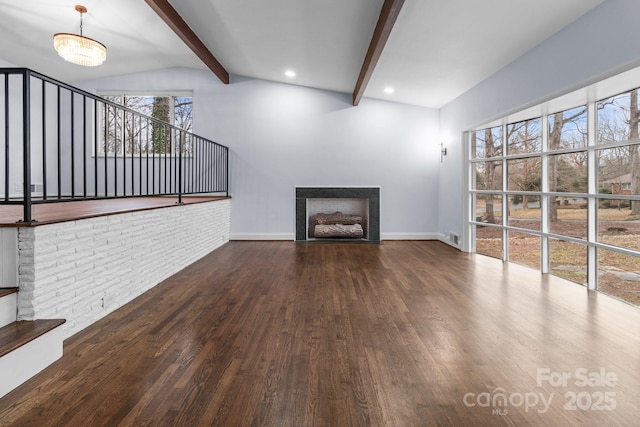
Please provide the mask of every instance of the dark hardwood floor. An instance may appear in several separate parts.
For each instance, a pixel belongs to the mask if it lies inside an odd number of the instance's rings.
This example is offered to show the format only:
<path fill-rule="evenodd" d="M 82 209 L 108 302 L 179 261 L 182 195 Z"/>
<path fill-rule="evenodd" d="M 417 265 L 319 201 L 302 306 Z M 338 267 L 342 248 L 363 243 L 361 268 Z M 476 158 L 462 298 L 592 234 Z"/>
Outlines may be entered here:
<path fill-rule="evenodd" d="M 97 323 L 66 340 L 63 359 L 0 400 L 0 425 L 7 426 L 351 426 L 573 426 L 638 426 L 640 422 L 640 309 L 562 280 L 486 257 L 463 254 L 439 242 L 385 242 L 380 245 L 352 244 L 295 244 L 291 242 L 230 242 Z"/>

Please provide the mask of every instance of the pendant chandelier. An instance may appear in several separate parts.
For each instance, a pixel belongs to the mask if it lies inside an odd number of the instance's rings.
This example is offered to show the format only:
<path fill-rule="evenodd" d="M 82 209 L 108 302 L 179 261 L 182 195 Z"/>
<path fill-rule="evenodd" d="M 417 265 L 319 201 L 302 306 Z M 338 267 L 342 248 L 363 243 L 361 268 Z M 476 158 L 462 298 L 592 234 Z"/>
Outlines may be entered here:
<path fill-rule="evenodd" d="M 106 48 L 102 43 L 82 35 L 83 26 L 82 15 L 87 12 L 87 7 L 80 5 L 76 5 L 74 9 L 80 13 L 80 35 L 68 33 L 58 33 L 53 36 L 55 49 L 61 57 L 67 61 L 84 66 L 94 66 L 101 65 L 106 59 Z"/>

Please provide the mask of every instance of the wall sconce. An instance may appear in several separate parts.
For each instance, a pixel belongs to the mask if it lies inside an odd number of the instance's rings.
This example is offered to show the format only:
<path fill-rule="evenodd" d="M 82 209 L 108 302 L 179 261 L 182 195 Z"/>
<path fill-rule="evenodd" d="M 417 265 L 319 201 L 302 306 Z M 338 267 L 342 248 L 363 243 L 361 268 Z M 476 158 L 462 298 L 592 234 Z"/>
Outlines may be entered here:
<path fill-rule="evenodd" d="M 441 158 L 441 163 L 443 163 L 444 157 L 445 156 L 447 155 L 447 149 L 441 141 L 441 152 L 440 150 Z"/>

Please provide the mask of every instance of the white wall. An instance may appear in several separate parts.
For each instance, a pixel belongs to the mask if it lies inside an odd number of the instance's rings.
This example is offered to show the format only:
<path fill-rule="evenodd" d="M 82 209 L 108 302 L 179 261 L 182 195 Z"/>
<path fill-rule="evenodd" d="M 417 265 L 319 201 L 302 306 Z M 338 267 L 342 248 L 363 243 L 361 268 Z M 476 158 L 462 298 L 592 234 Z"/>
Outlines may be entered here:
<path fill-rule="evenodd" d="M 18 287 L 18 247 L 17 228 L 11 227 L 2 227 L 0 230 L 0 287 Z"/>
<path fill-rule="evenodd" d="M 350 95 L 234 76 L 230 85 L 223 85 L 209 71 L 170 69 L 75 84 L 88 91 L 111 90 L 192 90 L 194 105 L 194 132 L 230 147 L 230 190 L 233 197 L 231 239 L 283 238 L 293 240 L 295 231 L 294 186 L 381 186 L 381 238 L 423 238 L 436 237 L 438 211 L 437 204 L 439 156 L 439 116 L 436 110 L 364 98 L 358 107 L 351 106 Z"/>
<path fill-rule="evenodd" d="M 442 168 L 440 173 L 438 228 L 441 232 L 455 231 L 463 234 L 464 226 L 463 204 L 466 199 L 464 149 L 461 133 L 475 126 L 577 89 L 640 65 L 640 45 L 637 32 L 637 21 L 640 14 L 640 0 L 608 0 L 504 68 L 441 109 L 440 133 L 450 136 L 447 142 L 449 154 L 446 159 L 447 168 Z M 464 239 L 464 248 L 468 249 L 468 239 Z"/>
<path fill-rule="evenodd" d="M 23 169 L 22 164 L 23 154 L 23 141 L 22 84 L 23 80 L 21 75 L 10 75 L 8 93 L 4 94 L 4 79 L 0 91 L 0 128 L 3 132 L 0 136 L 0 144 L 3 148 L 0 152 L 0 162 L 3 166 L 0 175 L 0 192 L 4 197 L 5 181 L 5 170 L 4 166 L 6 159 L 6 153 L 4 149 L 5 141 L 5 129 L 8 125 L 9 133 L 8 131 L 10 149 L 9 154 L 9 196 L 17 195 L 15 184 L 22 186 L 23 181 Z M 9 121 L 5 124 L 5 112 L 4 101 L 6 95 L 9 99 Z M 12 68 L 16 66 L 0 58 L 0 67 Z"/>

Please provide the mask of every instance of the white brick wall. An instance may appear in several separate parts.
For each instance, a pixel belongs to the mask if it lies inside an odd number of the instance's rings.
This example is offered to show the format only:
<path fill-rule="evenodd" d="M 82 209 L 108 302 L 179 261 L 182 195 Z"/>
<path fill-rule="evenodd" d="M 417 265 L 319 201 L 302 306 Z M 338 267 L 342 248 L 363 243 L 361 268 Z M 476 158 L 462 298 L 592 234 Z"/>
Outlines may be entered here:
<path fill-rule="evenodd" d="M 228 241 L 230 229 L 230 199 L 212 202 L 178 206 L 33 227 L 20 228 L 18 234 L 19 293 L 18 310 L 19 319 L 66 318 L 64 338 L 74 334 L 118 308 Z"/>

